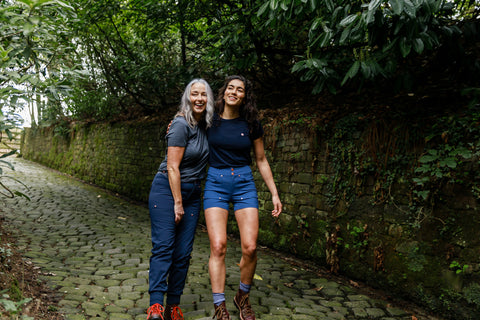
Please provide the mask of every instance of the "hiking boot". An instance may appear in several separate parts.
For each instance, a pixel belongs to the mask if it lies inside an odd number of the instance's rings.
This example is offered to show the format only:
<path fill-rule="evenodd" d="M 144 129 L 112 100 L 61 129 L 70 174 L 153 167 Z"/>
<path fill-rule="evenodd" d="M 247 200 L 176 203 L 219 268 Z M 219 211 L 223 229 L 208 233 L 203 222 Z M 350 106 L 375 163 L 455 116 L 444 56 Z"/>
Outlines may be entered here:
<path fill-rule="evenodd" d="M 154 304 L 148 308 L 147 313 L 147 320 L 164 320 L 163 314 L 164 310 L 164 307 L 158 303 L 156 303 Z"/>
<path fill-rule="evenodd" d="M 168 305 L 168 303 L 165 308 L 164 316 L 164 320 L 184 320 L 184 317 L 180 307 L 179 308 L 177 304 Z"/>
<path fill-rule="evenodd" d="M 249 301 L 249 293 L 246 293 L 241 290 L 239 290 L 234 298 L 234 303 L 237 308 L 238 308 L 240 317 L 241 320 L 255 320 L 255 314 L 253 310 Z"/>
<path fill-rule="evenodd" d="M 216 318 L 218 320 L 230 320 L 230 316 L 226 308 L 225 301 L 223 301 L 220 305 L 216 306 L 214 306 L 215 308 L 215 313 L 212 319 Z"/>

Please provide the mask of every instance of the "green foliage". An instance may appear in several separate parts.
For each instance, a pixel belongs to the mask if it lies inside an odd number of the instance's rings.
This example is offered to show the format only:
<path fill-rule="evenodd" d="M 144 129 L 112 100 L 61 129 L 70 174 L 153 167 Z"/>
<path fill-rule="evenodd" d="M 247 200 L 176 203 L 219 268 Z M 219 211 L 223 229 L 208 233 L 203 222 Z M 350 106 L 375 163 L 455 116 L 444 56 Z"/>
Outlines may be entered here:
<path fill-rule="evenodd" d="M 4 267 L 8 267 L 10 263 L 10 258 L 12 254 L 12 251 L 8 243 L 5 247 L 1 246 L 0 247 L 0 262 L 3 268 Z"/>
<path fill-rule="evenodd" d="M 13 198 L 15 196 L 20 196 L 29 199 L 29 197 L 23 193 L 17 190 L 13 190 L 2 181 L 7 179 L 15 182 L 26 187 L 21 181 L 5 174 L 4 169 L 14 170 L 13 165 L 9 161 L 5 160 L 8 156 L 14 155 L 18 150 L 12 150 L 4 154 L 0 154 L 0 196 L 4 196 Z M 16 127 L 17 123 L 16 118 L 6 117 L 5 116 L 0 108 L 0 142 L 1 144 L 4 132 L 9 140 L 13 139 L 12 129 Z"/>
<path fill-rule="evenodd" d="M 456 274 L 461 274 L 465 272 L 469 267 L 469 265 L 462 265 L 458 262 L 456 261 L 452 261 L 449 266 L 450 269 L 454 270 Z"/>
<path fill-rule="evenodd" d="M 365 193 L 367 187 L 373 187 L 372 204 L 388 203 L 397 204 L 390 190 L 401 185 L 410 186 L 403 194 L 402 204 L 408 204 L 408 209 L 403 209 L 412 226 L 419 227 L 424 220 L 430 218 L 433 207 L 441 202 L 441 191 L 447 186 L 460 185 L 478 195 L 480 190 L 475 171 L 475 163 L 480 155 L 479 151 L 480 145 L 480 106 L 476 105 L 456 113 L 451 113 L 438 117 L 433 125 L 426 125 L 422 128 L 423 132 L 418 132 L 417 122 L 396 122 L 392 119 L 386 121 L 391 127 L 384 126 L 381 121 L 372 121 L 371 117 L 358 114 L 350 114 L 337 121 L 331 129 L 329 144 L 336 147 L 330 150 L 331 162 L 335 173 L 327 186 L 329 191 L 328 195 L 330 203 L 334 205 L 341 201 L 348 207 L 357 196 Z M 443 227 L 441 231 L 443 235 L 458 231 L 454 226 L 454 216 L 442 222 Z M 409 116 L 401 114 L 401 118 L 414 118 L 413 113 Z M 360 140 L 360 131 L 365 135 Z"/>
<path fill-rule="evenodd" d="M 368 245 L 368 241 L 365 236 L 366 226 L 357 226 L 348 224 L 347 226 L 347 230 L 348 230 L 351 237 L 353 237 L 353 245 L 352 243 L 353 248 L 358 249 L 364 248 Z"/>
<path fill-rule="evenodd" d="M 480 284 L 473 282 L 472 282 L 465 288 L 464 289 L 465 297 L 468 303 L 472 304 L 477 306 L 477 309 L 480 305 Z"/>
<path fill-rule="evenodd" d="M 462 31 L 454 22 L 456 18 L 472 19 L 478 15 L 478 5 L 471 1 L 457 1 L 449 2 L 434 0 L 372 0 L 366 3 L 362 1 L 335 1 L 271 0 L 264 3 L 258 12 L 258 16 L 268 18 L 264 24 L 265 28 L 269 28 L 280 41 L 293 43 L 303 53 L 296 55 L 296 63 L 292 68 L 292 72 L 300 72 L 303 80 L 310 80 L 315 83 L 314 92 L 320 92 L 326 87 L 332 92 L 336 92 L 338 85 L 343 85 L 353 80 L 363 81 L 390 78 L 396 75 L 401 61 L 405 58 L 429 54 L 438 49 L 445 41 L 461 35 Z M 303 25 L 294 24 L 298 21 L 304 21 Z"/>
<path fill-rule="evenodd" d="M 459 176 L 454 174 L 456 167 L 465 160 L 471 159 L 474 155 L 473 151 L 461 146 L 457 147 L 448 144 L 444 144 L 440 146 L 441 150 L 435 149 L 429 149 L 426 154 L 419 159 L 419 166 L 414 170 L 418 175 L 413 180 L 417 187 L 413 192 L 416 197 L 421 201 L 426 201 L 431 197 L 430 192 L 432 189 L 432 184 L 440 185 L 444 182 L 460 183 L 463 182 Z"/>
<path fill-rule="evenodd" d="M 363 258 L 364 253 L 368 246 L 368 234 L 366 231 L 367 225 L 362 226 L 356 225 L 352 223 L 347 223 L 346 229 L 348 234 L 345 235 L 345 237 L 338 237 L 338 243 L 344 247 L 345 249 L 349 249 L 353 250 Z"/>
<path fill-rule="evenodd" d="M 0 303 L 3 307 L 9 316 L 10 315 L 15 315 L 20 313 L 21 311 L 22 306 L 23 306 L 32 300 L 31 298 L 26 298 L 19 301 L 15 301 L 7 294 L 8 290 L 9 289 L 0 291 L 1 296 L 0 301 Z M 22 316 L 22 319 L 26 319 L 25 320 L 29 319 L 33 320 L 33 317 L 28 317 Z"/>
<path fill-rule="evenodd" d="M 54 136 L 59 137 L 66 139 L 68 139 L 69 136 L 71 132 L 72 131 L 68 122 L 64 120 L 60 120 L 54 129 Z"/>
<path fill-rule="evenodd" d="M 359 129 L 362 125 L 363 117 L 357 114 L 350 114 L 336 122 L 330 143 L 335 146 L 335 150 L 331 153 L 332 163 L 335 172 L 332 183 L 327 184 L 329 204 L 334 205 L 340 201 L 344 201 L 348 206 L 355 197 L 356 193 L 356 185 L 355 181 L 358 177 L 358 170 L 363 151 L 359 149 L 356 143 L 358 136 Z"/>
<path fill-rule="evenodd" d="M 216 88 L 226 74 L 244 73 L 260 85 L 262 103 L 275 105 L 274 95 L 283 99 L 286 93 L 319 93 L 325 89 L 336 93 L 341 85 L 361 86 L 367 81 L 379 86 L 379 80 L 393 79 L 402 87 L 411 87 L 414 76 L 407 66 L 418 58 L 430 60 L 438 57 L 440 63 L 446 67 L 456 63 L 452 71 L 464 73 L 466 81 L 478 80 L 479 66 L 475 52 L 461 44 L 478 42 L 478 5 L 475 1 L 403 0 L 373 0 L 369 1 L 269 0 L 215 1 L 130 0 L 124 1 L 20 0 L 0 2 L 0 102 L 19 108 L 29 106 L 31 115 L 36 107 L 40 122 L 49 125 L 67 116 L 89 121 L 106 120 L 121 116 L 130 118 L 161 112 L 178 103 L 178 97 L 185 84 L 194 77 L 204 77 Z M 300 80 L 309 82 L 306 86 L 297 85 Z"/>
<path fill-rule="evenodd" d="M 90 76 L 77 82 L 71 97 L 68 101 L 70 111 L 75 118 L 100 120 L 112 118 L 120 114 L 135 116 L 159 112 L 178 102 L 179 92 L 191 78 L 202 76 L 208 78 L 208 74 L 215 70 L 203 61 L 204 49 L 199 42 L 208 22 L 205 18 L 204 12 L 212 6 L 200 1 L 122 1 L 71 1 L 77 17 L 70 25 L 80 45 L 82 58 L 88 68 Z"/>
<path fill-rule="evenodd" d="M 480 131 L 478 124 L 480 117 L 480 106 L 471 106 L 466 113 L 469 116 L 461 115 L 442 116 L 432 128 L 432 133 L 426 137 L 426 142 L 432 144 L 418 160 L 419 164 L 415 170 L 416 176 L 413 180 L 416 186 L 414 193 L 418 202 L 435 202 L 437 193 L 440 188 L 447 184 L 462 184 L 471 179 L 466 179 L 470 172 L 462 170 L 464 163 L 475 159 L 480 155 L 479 151 Z M 474 190 L 478 186 L 474 184 L 470 187 Z"/>
<path fill-rule="evenodd" d="M 424 255 L 421 253 L 420 248 L 416 247 L 411 247 L 408 252 L 407 259 L 408 269 L 413 272 L 422 272 L 424 269 L 425 265 L 427 261 Z"/>
<path fill-rule="evenodd" d="M 309 228 L 309 225 L 307 220 L 307 216 L 304 214 L 299 214 L 301 215 L 296 215 L 295 217 L 297 221 L 297 228 L 302 229 L 304 228 L 307 229 Z"/>
<path fill-rule="evenodd" d="M 72 56 L 75 52 L 71 36 L 66 27 L 66 21 L 72 18 L 71 7 L 64 2 L 57 0 L 24 0 L 20 1 L 1 1 L 0 7 L 0 58 L 0 105 L 20 109 L 28 105 L 31 113 L 37 112 L 39 119 L 43 118 L 45 110 L 52 103 L 57 106 L 62 97 L 67 95 L 70 88 L 71 81 L 75 76 L 74 70 L 79 67 Z M 64 111 L 59 108 L 54 116 Z"/>

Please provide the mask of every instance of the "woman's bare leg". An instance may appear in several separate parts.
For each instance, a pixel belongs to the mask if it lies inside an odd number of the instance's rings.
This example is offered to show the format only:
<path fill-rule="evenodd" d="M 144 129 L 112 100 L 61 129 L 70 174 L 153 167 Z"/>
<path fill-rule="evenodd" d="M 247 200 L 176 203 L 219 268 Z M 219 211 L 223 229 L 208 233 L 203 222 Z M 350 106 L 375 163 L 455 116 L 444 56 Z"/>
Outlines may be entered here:
<path fill-rule="evenodd" d="M 240 263 L 240 278 L 241 282 L 248 285 L 252 284 L 257 262 L 257 243 L 259 228 L 258 209 L 254 208 L 246 208 L 235 211 L 235 215 L 240 233 L 242 253 L 242 257 Z"/>
<path fill-rule="evenodd" d="M 226 270 L 225 259 L 227 244 L 227 231 L 228 211 L 218 207 L 213 207 L 205 210 L 205 217 L 210 244 L 210 248 L 211 252 L 209 262 L 209 272 L 212 289 L 212 292 L 217 293 L 223 293 L 225 289 Z"/>

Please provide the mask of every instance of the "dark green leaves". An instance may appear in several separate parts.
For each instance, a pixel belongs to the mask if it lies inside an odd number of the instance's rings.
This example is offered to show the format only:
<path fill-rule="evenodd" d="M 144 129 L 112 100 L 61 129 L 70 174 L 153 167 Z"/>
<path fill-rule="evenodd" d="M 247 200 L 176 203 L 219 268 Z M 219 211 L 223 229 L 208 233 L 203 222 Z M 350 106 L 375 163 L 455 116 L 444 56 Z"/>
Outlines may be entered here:
<path fill-rule="evenodd" d="M 258 17 L 268 17 L 275 37 L 282 38 L 285 31 L 281 25 L 299 26 L 295 33 L 301 34 L 308 30 L 308 39 L 303 46 L 304 52 L 297 61 L 300 65 L 291 69 L 297 72 L 304 72 L 304 78 L 315 79 L 320 82 L 324 81 L 325 73 L 316 68 L 309 68 L 305 62 L 312 58 L 321 58 L 327 60 L 329 65 L 336 65 L 336 73 L 341 74 L 339 85 L 344 85 L 349 80 L 360 78 L 373 80 L 379 76 L 388 77 L 394 73 L 398 62 L 413 56 L 426 54 L 426 51 L 435 50 L 440 44 L 442 35 L 452 36 L 460 34 L 458 27 L 442 17 L 442 0 L 371 0 L 366 3 L 359 1 L 326 1 L 292 0 L 299 13 L 297 17 L 287 17 L 279 5 L 282 1 L 276 1 L 267 1 L 270 5 L 263 4 L 258 13 Z M 461 2 L 450 4 L 453 10 L 462 6 Z M 301 24 L 294 24 L 298 21 L 305 21 Z M 276 25 L 274 19 L 279 22 Z M 296 47 L 302 47 L 301 43 Z"/>
<path fill-rule="evenodd" d="M 156 113 L 168 106 L 177 103 L 180 89 L 191 78 L 201 76 L 211 81 L 220 81 L 225 74 L 242 73 L 253 77 L 259 82 L 267 83 L 273 78 L 308 81 L 316 93 L 326 89 L 335 92 L 340 86 L 365 81 L 382 81 L 403 71 L 398 68 L 403 62 L 425 55 L 433 54 L 447 41 L 455 41 L 462 33 L 454 19 L 473 16 L 471 2 L 431 0 L 379 0 L 355 1 L 333 0 L 260 0 L 246 1 L 128 0 L 124 1 L 102 0 L 22 0 L 9 2 L 14 6 L 0 5 L 1 34 L 6 36 L 0 41 L 0 83 L 25 84 L 32 91 L 47 97 L 52 103 L 52 114 L 57 112 L 59 101 L 67 101 L 68 112 L 76 117 L 104 119 L 119 113 L 135 114 Z M 8 91 L 0 89 L 0 95 L 9 98 Z"/>

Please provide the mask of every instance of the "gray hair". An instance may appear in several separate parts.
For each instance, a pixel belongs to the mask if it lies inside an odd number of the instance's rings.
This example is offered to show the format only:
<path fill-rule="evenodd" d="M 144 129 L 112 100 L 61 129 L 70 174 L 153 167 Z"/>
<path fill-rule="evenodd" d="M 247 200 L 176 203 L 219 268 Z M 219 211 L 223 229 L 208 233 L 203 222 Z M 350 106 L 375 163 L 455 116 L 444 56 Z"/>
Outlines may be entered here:
<path fill-rule="evenodd" d="M 193 116 L 192 109 L 192 104 L 190 98 L 191 89 L 194 83 L 199 83 L 204 84 L 207 94 L 207 102 L 205 115 L 203 119 L 201 120 L 205 122 L 205 129 L 211 126 L 213 121 L 214 107 L 214 99 L 213 92 L 206 80 L 199 78 L 192 80 L 186 87 L 182 97 L 178 112 L 175 117 L 179 116 L 183 116 L 186 120 L 190 127 L 192 127 L 198 124 Z"/>

